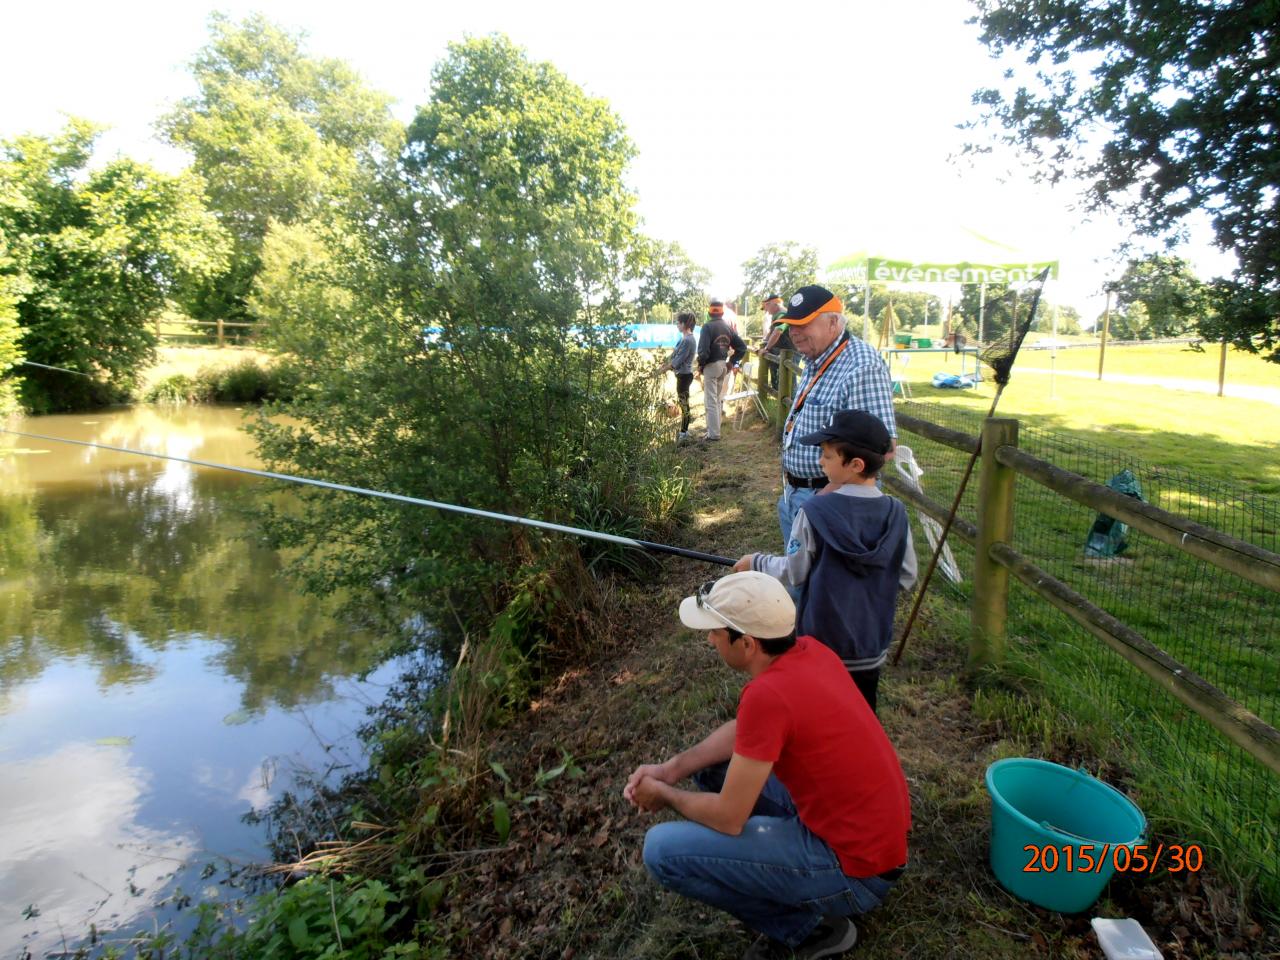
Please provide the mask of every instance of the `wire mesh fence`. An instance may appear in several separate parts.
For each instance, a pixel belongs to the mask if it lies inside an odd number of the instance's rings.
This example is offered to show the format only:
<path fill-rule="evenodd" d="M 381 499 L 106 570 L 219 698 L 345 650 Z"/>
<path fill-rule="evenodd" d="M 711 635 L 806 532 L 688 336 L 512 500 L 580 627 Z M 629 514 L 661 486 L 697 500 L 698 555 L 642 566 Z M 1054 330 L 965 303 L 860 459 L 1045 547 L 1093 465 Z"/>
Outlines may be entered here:
<path fill-rule="evenodd" d="M 1223 852 L 1225 874 L 1256 878 L 1261 897 L 1280 911 L 1280 778 L 1076 624 L 1014 580 L 1010 597 L 1009 643 L 1013 655 L 1032 668 L 1048 703 L 1070 722 L 1092 728 L 1115 762 L 1131 771 L 1143 808 L 1154 822 L 1182 842 L 1206 844 Z M 1013 549 L 1132 628 L 1274 727 L 1280 724 L 1280 595 L 1129 528 L 1123 548 L 1108 556 L 1087 557 L 1084 545 L 1098 515 L 1025 477 L 1017 477 Z M 1147 502 L 1270 551 L 1280 552 L 1280 502 L 1241 485 L 1139 460 L 1119 448 L 1110 448 L 1022 423 L 1018 445 L 1027 453 L 1101 484 L 1129 469 Z M 926 493 L 938 502 L 951 503 L 968 454 L 923 437 L 902 432 L 923 470 Z M 915 401 L 898 405 L 902 412 L 976 437 L 983 415 L 937 402 Z M 976 523 L 976 483 L 971 483 L 961 503 L 960 516 Z M 972 569 L 972 550 L 952 539 L 958 563 L 967 576 Z"/>

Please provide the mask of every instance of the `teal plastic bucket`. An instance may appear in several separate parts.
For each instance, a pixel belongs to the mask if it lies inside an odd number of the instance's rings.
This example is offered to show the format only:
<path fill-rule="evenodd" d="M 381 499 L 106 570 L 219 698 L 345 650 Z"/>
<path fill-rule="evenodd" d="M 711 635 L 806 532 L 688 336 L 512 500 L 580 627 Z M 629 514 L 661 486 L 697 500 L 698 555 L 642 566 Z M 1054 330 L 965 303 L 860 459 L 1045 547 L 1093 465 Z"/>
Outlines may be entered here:
<path fill-rule="evenodd" d="M 1089 775 L 1055 763 L 1029 758 L 1010 758 L 991 763 L 986 772 L 986 786 L 992 798 L 991 867 L 999 883 L 1012 894 L 1040 906 L 1066 914 L 1085 911 L 1097 900 L 1115 869 L 1117 846 L 1130 848 L 1118 856 L 1122 866 L 1128 863 L 1133 846 L 1144 842 L 1147 824 L 1141 810 L 1119 791 Z"/>

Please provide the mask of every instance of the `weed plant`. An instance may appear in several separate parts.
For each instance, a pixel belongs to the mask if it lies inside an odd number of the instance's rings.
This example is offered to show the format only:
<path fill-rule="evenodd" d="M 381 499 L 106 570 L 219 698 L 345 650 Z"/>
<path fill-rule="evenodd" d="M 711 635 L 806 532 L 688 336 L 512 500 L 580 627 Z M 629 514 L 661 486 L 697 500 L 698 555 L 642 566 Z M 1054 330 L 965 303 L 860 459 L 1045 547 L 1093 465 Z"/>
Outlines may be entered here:
<path fill-rule="evenodd" d="M 252 359 L 247 358 L 229 367 L 203 367 L 193 375 L 178 373 L 162 379 L 151 386 L 142 397 L 144 402 L 177 404 L 222 402 L 247 404 L 289 400 L 297 388 L 301 375 L 300 367 L 287 361 L 267 366 L 260 365 Z"/>

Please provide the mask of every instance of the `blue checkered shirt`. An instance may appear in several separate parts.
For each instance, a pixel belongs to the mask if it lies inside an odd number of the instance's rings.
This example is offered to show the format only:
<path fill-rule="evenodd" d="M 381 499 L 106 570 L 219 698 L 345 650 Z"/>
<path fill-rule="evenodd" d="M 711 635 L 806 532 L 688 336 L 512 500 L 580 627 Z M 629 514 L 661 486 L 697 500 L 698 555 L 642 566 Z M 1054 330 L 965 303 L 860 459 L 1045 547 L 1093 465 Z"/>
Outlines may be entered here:
<path fill-rule="evenodd" d="M 796 421 L 789 434 L 784 432 L 782 462 L 784 471 L 800 478 L 817 478 L 823 475 L 819 463 L 820 447 L 793 442 L 800 437 L 827 427 L 837 409 L 863 410 L 877 416 L 886 426 L 891 436 L 896 437 L 896 424 L 893 411 L 892 386 L 888 368 L 876 350 L 859 338 L 851 336 L 848 346 L 827 370 L 807 397 L 797 416 L 794 403 L 787 422 Z M 803 394 L 819 368 L 839 343 L 839 339 L 818 358 L 807 362 L 795 392 L 797 398 Z"/>

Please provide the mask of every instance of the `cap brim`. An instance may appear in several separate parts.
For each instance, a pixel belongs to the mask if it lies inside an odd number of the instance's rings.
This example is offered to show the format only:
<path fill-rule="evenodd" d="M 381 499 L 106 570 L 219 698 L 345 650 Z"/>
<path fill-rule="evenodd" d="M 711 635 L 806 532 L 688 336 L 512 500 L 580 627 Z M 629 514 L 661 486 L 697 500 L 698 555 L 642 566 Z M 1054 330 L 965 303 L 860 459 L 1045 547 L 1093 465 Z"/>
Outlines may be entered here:
<path fill-rule="evenodd" d="M 698 630 L 708 630 L 725 628 L 727 625 L 719 618 L 703 607 L 698 606 L 696 597 L 691 596 L 683 599 L 679 608 L 679 616 L 682 623 L 688 628 Z"/>
<path fill-rule="evenodd" d="M 795 442 L 804 445 L 819 445 L 824 442 L 838 439 L 834 434 L 829 431 L 823 430 L 804 435 L 796 438 Z"/>
<path fill-rule="evenodd" d="M 839 297 L 832 296 L 830 300 L 805 315 L 793 315 L 790 309 L 779 316 L 793 326 L 801 326 L 806 325 L 823 313 L 830 312 L 839 313 L 843 311 L 843 304 Z"/>

